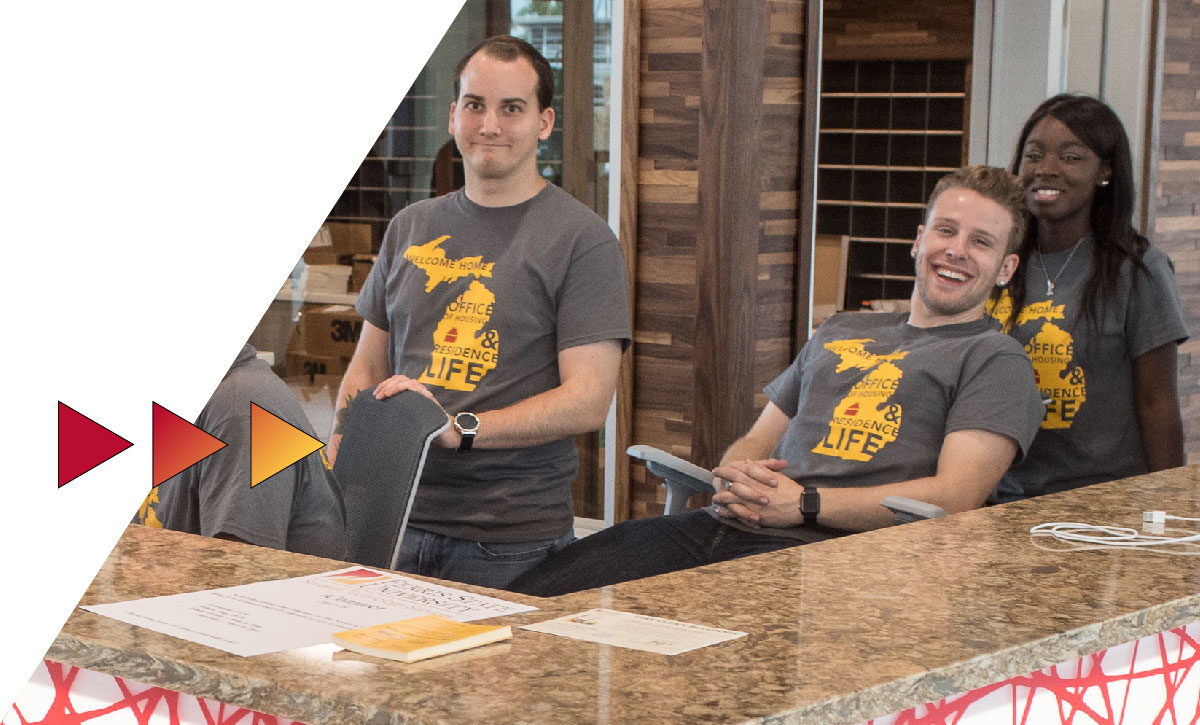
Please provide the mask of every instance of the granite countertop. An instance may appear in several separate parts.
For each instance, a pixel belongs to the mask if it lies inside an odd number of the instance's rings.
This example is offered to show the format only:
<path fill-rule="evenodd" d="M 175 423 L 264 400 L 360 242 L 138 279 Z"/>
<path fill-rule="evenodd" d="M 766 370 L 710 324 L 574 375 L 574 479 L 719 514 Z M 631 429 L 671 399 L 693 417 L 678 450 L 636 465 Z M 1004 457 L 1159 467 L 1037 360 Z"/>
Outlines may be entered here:
<path fill-rule="evenodd" d="M 1138 526 L 1144 509 L 1163 509 L 1178 516 L 1200 516 L 1198 470 L 1189 466 L 1035 499 L 551 599 L 501 593 L 502 598 L 533 604 L 541 610 L 499 619 L 515 626 L 509 642 L 408 665 L 315 648 L 244 658 L 76 609 L 48 653 L 47 658 L 307 722 L 741 722 L 772 718 L 777 722 L 842 722 L 888 714 L 1200 619 L 1200 559 L 1136 550 L 1053 552 L 1035 546 L 1027 532 L 1037 522 L 1074 521 Z M 131 525 L 80 603 L 101 603 L 317 573 L 343 566 L 329 560 Z M 672 657 L 587 643 L 516 629 L 519 625 L 592 608 L 604 607 L 748 632 L 748 637 Z"/>

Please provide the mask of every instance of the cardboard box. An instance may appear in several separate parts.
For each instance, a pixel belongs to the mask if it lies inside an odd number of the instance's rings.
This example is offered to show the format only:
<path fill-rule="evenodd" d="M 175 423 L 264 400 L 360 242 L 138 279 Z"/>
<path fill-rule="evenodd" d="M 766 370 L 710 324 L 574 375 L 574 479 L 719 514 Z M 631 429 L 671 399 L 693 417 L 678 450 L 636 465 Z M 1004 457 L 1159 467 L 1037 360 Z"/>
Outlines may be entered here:
<path fill-rule="evenodd" d="M 348 292 L 351 274 L 353 270 L 351 266 L 336 264 L 331 265 L 319 264 L 312 264 L 305 267 L 303 276 L 305 293 L 315 294 L 324 292 L 329 293 L 343 294 Z"/>
<path fill-rule="evenodd" d="M 302 257 L 304 262 L 309 265 L 326 264 L 337 264 L 341 253 L 334 245 L 332 234 L 327 225 L 323 225 L 314 236 Z"/>
<path fill-rule="evenodd" d="M 287 351 L 286 356 L 286 363 L 284 377 L 290 381 L 296 381 L 300 379 L 306 379 L 311 382 L 317 380 L 319 376 L 343 376 L 349 364 L 349 357 L 341 356 L 330 356 L 314 355 L 304 351 Z"/>
<path fill-rule="evenodd" d="M 319 307 L 306 306 L 302 311 L 298 331 L 300 338 L 299 350 L 313 356 L 330 357 L 349 357 L 353 355 L 363 326 L 363 319 L 351 305 L 327 305 Z"/>
<path fill-rule="evenodd" d="M 377 255 L 369 254 L 355 254 L 352 258 L 352 272 L 350 277 L 349 292 L 360 292 L 363 286 L 374 265 Z"/>
<path fill-rule="evenodd" d="M 302 257 L 306 263 L 311 265 L 347 263 L 354 254 L 368 253 L 372 251 L 371 238 L 372 228 L 370 224 L 328 222 L 320 228 Z"/>
<path fill-rule="evenodd" d="M 328 222 L 324 226 L 329 229 L 334 247 L 348 254 L 370 253 L 372 249 L 371 237 L 372 231 L 371 224 Z"/>

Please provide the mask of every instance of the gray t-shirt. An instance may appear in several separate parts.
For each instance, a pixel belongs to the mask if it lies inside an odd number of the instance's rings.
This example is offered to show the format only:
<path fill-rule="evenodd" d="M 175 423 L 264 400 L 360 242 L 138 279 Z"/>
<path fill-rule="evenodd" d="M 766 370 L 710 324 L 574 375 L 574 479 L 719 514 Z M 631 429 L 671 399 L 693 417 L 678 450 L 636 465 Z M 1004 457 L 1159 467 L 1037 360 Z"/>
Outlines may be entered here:
<path fill-rule="evenodd" d="M 161 484 L 153 491 L 138 517 L 139 523 L 208 536 L 227 534 L 257 545 L 338 559 L 345 558 L 346 544 L 343 501 L 340 489 L 321 461 L 319 450 L 251 488 L 250 447 L 251 402 L 315 437 L 315 433 L 294 395 L 264 361 L 256 359 L 254 347 L 246 345 L 211 397 L 196 422 L 196 426 L 226 443 L 226 447 Z"/>
<path fill-rule="evenodd" d="M 393 373 L 414 377 L 426 385 L 448 412 L 481 412 L 506 407 L 560 385 L 557 354 L 565 348 L 611 339 L 627 344 L 631 338 L 624 259 L 618 242 L 604 220 L 556 186 L 549 184 L 534 197 L 512 207 L 482 207 L 471 202 L 462 191 L 410 205 L 394 218 L 387 229 L 380 255 L 356 303 L 364 319 L 389 333 L 389 364 Z M 578 465 L 573 437 L 523 449 L 475 449 L 467 453 L 431 447 L 409 521 L 412 526 L 450 536 L 483 542 L 515 542 L 556 538 L 569 531 L 574 517 L 570 490 Z"/>
<path fill-rule="evenodd" d="M 790 462 L 785 474 L 820 486 L 867 487 L 934 475 L 945 435 L 960 430 L 979 429 L 1009 437 L 1017 443 L 1022 454 L 1028 450 L 1042 412 L 1028 359 L 1012 340 L 992 330 L 987 320 L 920 329 L 907 324 L 907 313 L 843 313 L 824 323 L 790 367 L 764 389 L 769 399 L 793 419 L 773 454 Z"/>
<path fill-rule="evenodd" d="M 1031 359 L 1043 398 L 1049 399 L 1042 426 L 1026 458 L 1007 473 L 993 496 L 994 501 L 1009 501 L 1147 472 L 1133 399 L 1132 360 L 1164 344 L 1181 342 L 1189 336 L 1182 315 L 1171 259 L 1156 247 L 1148 247 L 1142 260 L 1147 270 L 1139 271 L 1134 285 L 1135 266 L 1127 258 L 1121 265 L 1116 292 L 1105 308 L 1097 333 L 1082 316 L 1081 293 L 1093 264 L 1093 243 L 1086 237 L 1071 258 L 1069 251 L 1032 257 L 1024 267 L 1027 299 L 1010 333 L 1023 345 Z M 1053 298 L 1046 294 L 1047 269 L 1055 287 Z M 1003 316 L 1007 307 L 1003 298 L 996 314 Z"/>
<path fill-rule="evenodd" d="M 1015 341 L 995 330 L 988 319 L 930 328 L 910 327 L 906 313 L 841 313 L 827 320 L 807 343 L 793 363 L 764 389 L 768 398 L 792 419 L 772 456 L 788 461 L 785 476 L 821 487 L 869 487 L 935 475 L 945 435 L 956 431 L 978 429 L 1006 436 L 1017 443 L 1020 457 L 1029 447 L 1043 413 L 1029 361 Z M 828 533 L 814 536 L 803 527 L 787 529 L 752 529 L 761 533 L 810 540 L 828 537 Z"/>

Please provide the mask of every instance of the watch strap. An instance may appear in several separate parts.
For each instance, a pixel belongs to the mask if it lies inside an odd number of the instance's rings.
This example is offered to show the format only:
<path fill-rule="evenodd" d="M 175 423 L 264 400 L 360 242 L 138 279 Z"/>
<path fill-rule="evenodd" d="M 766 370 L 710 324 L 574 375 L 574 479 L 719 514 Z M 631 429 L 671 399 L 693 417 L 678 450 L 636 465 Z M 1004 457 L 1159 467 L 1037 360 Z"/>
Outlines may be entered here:
<path fill-rule="evenodd" d="M 803 524 L 807 526 L 816 525 L 818 516 L 820 512 L 820 494 L 815 484 L 807 483 L 802 484 L 803 489 L 800 500 L 800 509 L 803 519 Z"/>
<path fill-rule="evenodd" d="M 460 432 L 460 442 L 457 450 L 460 452 L 466 452 L 472 449 L 475 433 L 471 432 Z"/>
<path fill-rule="evenodd" d="M 474 414 L 467 412 L 460 412 L 454 416 L 453 420 L 455 429 L 460 433 L 460 442 L 457 449 L 460 453 L 470 451 L 479 427 L 479 418 Z"/>

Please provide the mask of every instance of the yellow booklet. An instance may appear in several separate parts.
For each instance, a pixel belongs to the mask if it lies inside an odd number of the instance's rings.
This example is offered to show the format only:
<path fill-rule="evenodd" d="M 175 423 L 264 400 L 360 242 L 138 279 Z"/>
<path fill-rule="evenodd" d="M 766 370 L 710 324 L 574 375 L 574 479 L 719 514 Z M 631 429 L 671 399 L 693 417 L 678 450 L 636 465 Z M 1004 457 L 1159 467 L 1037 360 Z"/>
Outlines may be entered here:
<path fill-rule="evenodd" d="M 428 615 L 355 630 L 333 633 L 332 642 L 344 648 L 363 654 L 405 662 L 412 662 L 512 638 L 511 627 L 503 625 L 481 625 L 462 623 L 436 615 Z"/>

